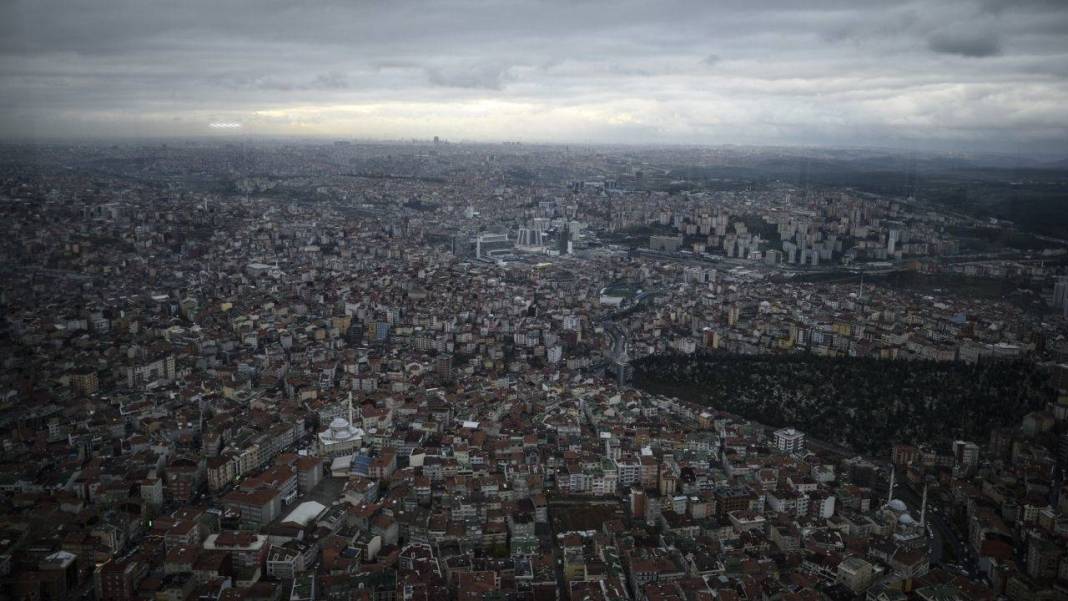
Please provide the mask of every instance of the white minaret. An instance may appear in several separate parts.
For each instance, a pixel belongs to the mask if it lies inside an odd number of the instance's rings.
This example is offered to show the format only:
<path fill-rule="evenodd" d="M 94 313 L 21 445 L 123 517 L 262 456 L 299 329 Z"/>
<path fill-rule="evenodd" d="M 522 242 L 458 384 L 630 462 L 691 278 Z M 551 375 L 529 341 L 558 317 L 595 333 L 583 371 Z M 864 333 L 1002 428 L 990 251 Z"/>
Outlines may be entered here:
<path fill-rule="evenodd" d="M 887 503 L 888 504 L 894 499 L 893 494 L 894 490 L 895 482 L 896 469 L 892 468 L 891 476 L 889 485 L 889 489 Z"/>
<path fill-rule="evenodd" d="M 925 518 L 927 498 L 928 487 L 925 481 L 923 490 L 921 507 L 920 522 L 921 528 L 926 526 Z"/>
<path fill-rule="evenodd" d="M 348 419 L 350 428 L 353 424 L 353 414 L 352 395 L 351 390 L 348 394 Z"/>

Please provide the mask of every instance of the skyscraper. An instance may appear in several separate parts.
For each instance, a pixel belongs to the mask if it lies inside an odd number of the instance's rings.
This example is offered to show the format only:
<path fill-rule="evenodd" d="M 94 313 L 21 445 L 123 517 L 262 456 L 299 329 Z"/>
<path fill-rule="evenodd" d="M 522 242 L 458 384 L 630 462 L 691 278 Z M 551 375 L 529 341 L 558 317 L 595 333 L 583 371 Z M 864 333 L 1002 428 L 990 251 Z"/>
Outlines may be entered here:
<path fill-rule="evenodd" d="M 543 235 L 541 231 L 531 228 L 519 228 L 516 243 L 517 247 L 533 249 L 544 247 Z"/>
<path fill-rule="evenodd" d="M 1053 304 L 1055 308 L 1060 310 L 1065 317 L 1068 317 L 1068 276 L 1060 276 L 1054 285 Z"/>
<path fill-rule="evenodd" d="M 564 255 L 569 254 L 571 250 L 569 224 L 567 220 L 565 220 L 560 234 L 559 245 L 559 254 Z"/>

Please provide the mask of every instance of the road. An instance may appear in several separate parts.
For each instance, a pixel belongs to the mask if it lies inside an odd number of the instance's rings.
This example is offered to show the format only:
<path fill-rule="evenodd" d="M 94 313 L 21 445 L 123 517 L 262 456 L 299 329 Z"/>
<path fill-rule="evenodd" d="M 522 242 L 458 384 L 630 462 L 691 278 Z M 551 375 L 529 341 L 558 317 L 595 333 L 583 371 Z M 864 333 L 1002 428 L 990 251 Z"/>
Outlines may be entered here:
<path fill-rule="evenodd" d="M 9 265 L 4 268 L 10 270 L 28 271 L 45 276 L 81 281 L 91 281 L 95 278 L 93 275 L 75 271 L 49 268 L 32 265 Z"/>
<path fill-rule="evenodd" d="M 619 357 L 622 353 L 625 347 L 626 341 L 626 336 L 624 330 L 619 326 L 613 323 L 608 323 L 605 327 L 606 334 L 610 339 L 610 352 L 612 357 Z"/>

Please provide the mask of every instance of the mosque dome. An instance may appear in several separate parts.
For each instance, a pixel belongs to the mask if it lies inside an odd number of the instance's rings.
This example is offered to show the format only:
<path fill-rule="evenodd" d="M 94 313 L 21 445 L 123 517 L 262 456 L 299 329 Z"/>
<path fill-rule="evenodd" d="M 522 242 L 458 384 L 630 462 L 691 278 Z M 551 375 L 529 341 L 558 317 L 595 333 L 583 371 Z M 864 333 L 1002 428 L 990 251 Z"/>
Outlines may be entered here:
<path fill-rule="evenodd" d="M 349 421 L 341 417 L 337 417 L 331 421 L 330 426 L 332 437 L 340 440 L 349 438 L 351 435 Z"/>
<path fill-rule="evenodd" d="M 896 512 L 902 513 L 907 511 L 907 507 L 904 502 L 899 499 L 892 499 L 887 505 L 888 508 Z"/>

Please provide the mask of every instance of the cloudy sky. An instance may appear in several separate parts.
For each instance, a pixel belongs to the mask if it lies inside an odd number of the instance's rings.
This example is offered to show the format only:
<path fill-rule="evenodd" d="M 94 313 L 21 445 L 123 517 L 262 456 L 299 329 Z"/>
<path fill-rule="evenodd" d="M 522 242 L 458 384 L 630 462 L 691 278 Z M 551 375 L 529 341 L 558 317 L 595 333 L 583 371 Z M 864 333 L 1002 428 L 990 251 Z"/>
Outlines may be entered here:
<path fill-rule="evenodd" d="M 241 134 L 379 138 L 442 137 L 454 140 L 885 146 L 1058 153 L 1068 151 L 1068 0 L 941 0 L 906 2 L 887 0 L 717 0 L 675 1 L 528 0 L 380 0 L 0 0 L 0 137 L 206 135 L 221 132 L 210 123 L 241 123 Z"/>

